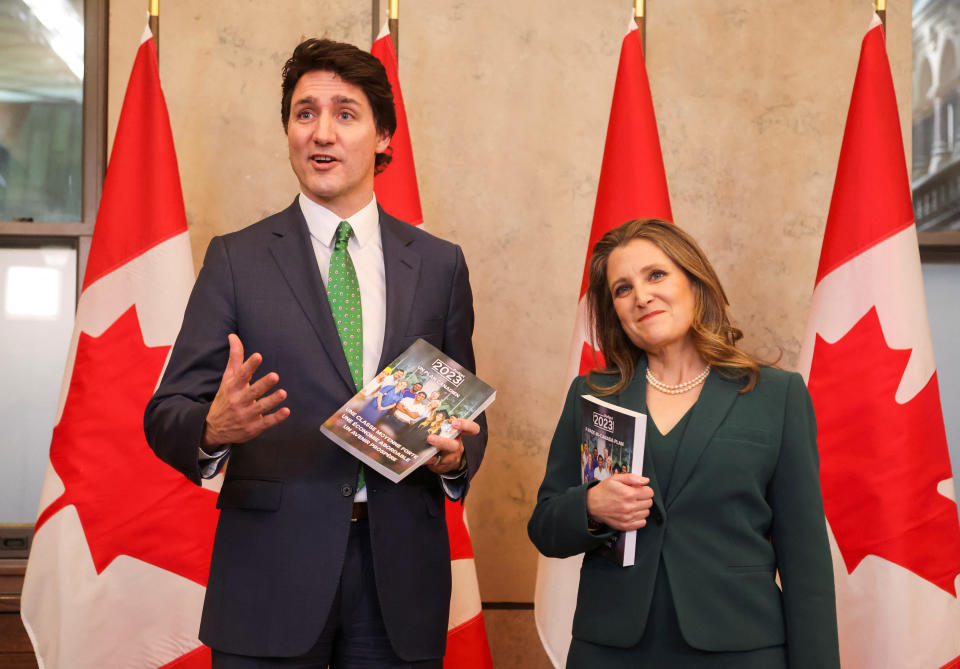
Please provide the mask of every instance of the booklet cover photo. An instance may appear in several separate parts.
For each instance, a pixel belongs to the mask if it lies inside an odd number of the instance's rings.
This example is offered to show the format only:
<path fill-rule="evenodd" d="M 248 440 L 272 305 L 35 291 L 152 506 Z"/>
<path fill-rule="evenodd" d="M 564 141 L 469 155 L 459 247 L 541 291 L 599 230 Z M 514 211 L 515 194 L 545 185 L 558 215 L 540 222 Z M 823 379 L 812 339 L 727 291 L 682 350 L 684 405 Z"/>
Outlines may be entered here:
<path fill-rule="evenodd" d="M 460 433 L 451 426 L 456 418 L 474 419 L 495 399 L 496 391 L 469 371 L 423 339 L 418 339 L 322 424 L 321 430 L 326 436 L 367 465 L 392 481 L 398 482 L 436 454 L 437 449 L 426 442 L 430 434 L 454 438 Z"/>

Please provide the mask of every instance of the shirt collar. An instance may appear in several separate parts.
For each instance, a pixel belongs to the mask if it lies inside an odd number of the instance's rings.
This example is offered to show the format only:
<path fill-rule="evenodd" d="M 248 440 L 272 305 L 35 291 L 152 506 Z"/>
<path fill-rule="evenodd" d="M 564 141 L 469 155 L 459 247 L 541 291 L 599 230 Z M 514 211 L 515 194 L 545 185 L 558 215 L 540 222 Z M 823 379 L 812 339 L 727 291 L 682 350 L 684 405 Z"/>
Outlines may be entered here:
<path fill-rule="evenodd" d="M 362 247 L 375 238 L 379 230 L 379 212 L 375 197 L 369 203 L 351 216 L 345 219 L 300 193 L 298 198 L 300 207 L 311 235 L 328 248 L 333 248 L 336 231 L 341 221 L 345 220 L 351 225 L 357 244 Z"/>

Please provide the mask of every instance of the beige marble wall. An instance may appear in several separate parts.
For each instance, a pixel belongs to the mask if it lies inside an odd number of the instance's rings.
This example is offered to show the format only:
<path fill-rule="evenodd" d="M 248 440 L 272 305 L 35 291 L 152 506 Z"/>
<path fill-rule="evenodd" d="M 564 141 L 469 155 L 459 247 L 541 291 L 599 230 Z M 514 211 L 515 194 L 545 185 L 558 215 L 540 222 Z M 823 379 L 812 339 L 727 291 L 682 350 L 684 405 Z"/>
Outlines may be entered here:
<path fill-rule="evenodd" d="M 524 2 L 418 0 L 401 3 L 401 71 L 428 230 L 462 244 L 471 268 L 477 311 L 476 349 L 481 375 L 500 391 L 490 412 L 490 444 L 468 504 L 483 600 L 531 602 L 537 557 L 524 532 L 544 466 L 547 446 L 565 390 L 564 371 L 621 40 L 633 4 L 627 0 L 528 0 Z M 783 348 L 785 366 L 795 363 L 804 326 L 861 39 L 872 17 L 870 0 L 764 0 L 648 0 L 648 65 L 675 217 L 701 241 L 723 278 L 749 350 Z M 170 111 L 197 264 L 211 235 L 236 229 L 286 205 L 296 192 L 279 118 L 279 69 L 299 37 L 321 34 L 369 47 L 370 3 L 358 0 L 209 1 L 202 3 L 162 2 L 161 72 Z M 113 2 L 110 30 L 110 125 L 113 129 L 142 26 L 145 3 Z M 890 52 L 905 131 L 909 129 L 910 3 L 890 3 Z"/>

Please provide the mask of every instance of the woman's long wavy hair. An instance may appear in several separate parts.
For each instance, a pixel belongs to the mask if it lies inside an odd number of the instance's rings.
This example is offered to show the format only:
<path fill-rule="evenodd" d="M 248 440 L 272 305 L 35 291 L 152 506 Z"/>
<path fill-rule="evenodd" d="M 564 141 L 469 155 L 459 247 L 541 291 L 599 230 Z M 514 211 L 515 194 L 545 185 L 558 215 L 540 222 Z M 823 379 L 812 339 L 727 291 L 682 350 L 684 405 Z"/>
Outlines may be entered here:
<path fill-rule="evenodd" d="M 595 245 L 590 259 L 587 308 L 591 334 L 606 362 L 606 367 L 596 371 L 604 375 L 615 375 L 619 378 L 613 386 L 598 386 L 588 376 L 587 383 L 598 394 L 607 395 L 619 393 L 632 381 L 641 350 L 627 336 L 616 313 L 607 279 L 607 266 L 610 255 L 616 249 L 638 239 L 647 240 L 664 252 L 685 274 L 690 281 L 694 297 L 694 315 L 691 332 L 694 345 L 703 359 L 726 377 L 746 380 L 741 393 L 750 392 L 759 378 L 760 362 L 735 346 L 744 334 L 732 325 L 728 312 L 729 302 L 713 267 L 692 237 L 676 225 L 657 219 L 639 219 L 629 221 L 606 233 Z"/>

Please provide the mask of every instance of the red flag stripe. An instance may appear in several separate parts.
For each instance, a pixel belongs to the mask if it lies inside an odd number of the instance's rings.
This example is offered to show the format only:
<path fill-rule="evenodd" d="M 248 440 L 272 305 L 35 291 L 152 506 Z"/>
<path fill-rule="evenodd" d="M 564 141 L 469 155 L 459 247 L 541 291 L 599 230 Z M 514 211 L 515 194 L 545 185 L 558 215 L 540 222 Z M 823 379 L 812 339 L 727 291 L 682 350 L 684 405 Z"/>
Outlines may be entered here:
<path fill-rule="evenodd" d="M 375 192 L 378 203 L 390 214 L 400 219 L 415 225 L 421 224 L 423 219 L 411 142 L 405 109 L 398 76 L 398 64 L 392 38 L 388 32 L 384 36 L 377 38 L 371 49 L 371 53 L 379 59 L 384 66 L 393 91 L 397 120 L 397 127 L 390 144 L 392 160 L 387 168 L 375 177 Z"/>
<path fill-rule="evenodd" d="M 843 139 L 835 183 L 816 278 L 817 283 L 827 274 L 856 256 L 912 224 L 914 216 L 892 77 L 886 55 L 883 27 L 878 25 L 867 32 L 863 42 Z"/>
<path fill-rule="evenodd" d="M 447 640 L 447 650 L 443 662 L 444 669 L 491 669 L 493 665 L 492 657 L 488 645 L 484 619 L 482 613 L 478 613 L 475 617 L 448 631 Z"/>
<path fill-rule="evenodd" d="M 460 503 L 445 499 L 445 514 L 448 530 L 451 560 L 474 558 L 471 539 L 463 518 L 463 507 Z"/>
<path fill-rule="evenodd" d="M 90 284 L 162 242 L 187 230 L 181 186 L 167 109 L 160 85 L 155 43 L 152 38 L 141 43 L 136 57 L 124 100 L 124 107 L 138 111 L 120 115 L 105 181 L 83 284 L 84 291 Z M 130 187 L 134 175 L 151 182 Z M 144 163 L 148 156 L 149 168 Z"/>
<path fill-rule="evenodd" d="M 594 245 L 605 233 L 626 221 L 637 218 L 660 218 L 669 221 L 673 220 L 654 109 L 638 30 L 634 26 L 623 39 L 608 127 L 592 225 L 588 243 L 580 296 L 585 294 L 588 281 L 589 258 Z"/>

